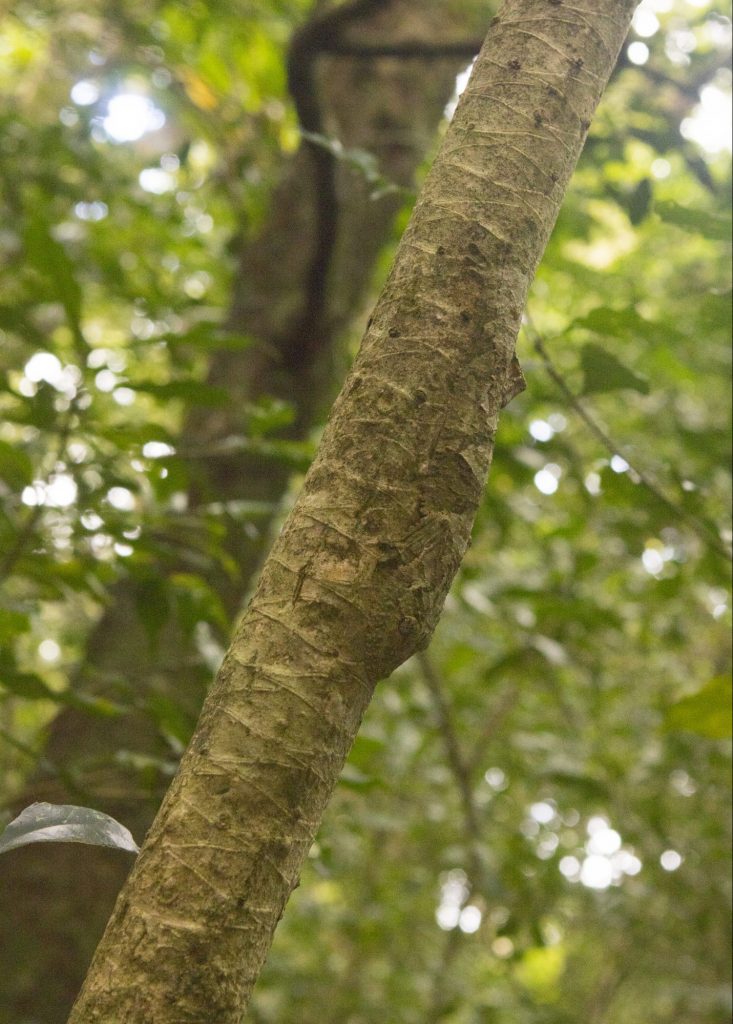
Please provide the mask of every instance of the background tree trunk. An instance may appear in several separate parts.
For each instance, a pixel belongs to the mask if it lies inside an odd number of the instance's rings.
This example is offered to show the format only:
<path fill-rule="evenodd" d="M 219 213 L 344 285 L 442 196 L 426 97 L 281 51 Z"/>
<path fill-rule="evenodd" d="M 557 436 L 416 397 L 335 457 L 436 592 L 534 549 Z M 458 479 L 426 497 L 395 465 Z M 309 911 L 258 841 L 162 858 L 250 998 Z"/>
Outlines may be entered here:
<path fill-rule="evenodd" d="M 265 394 L 294 403 L 297 417 L 289 437 L 304 438 L 331 397 L 335 379 L 346 358 L 335 349 L 347 326 L 360 312 L 378 258 L 404 197 L 394 192 L 373 201 L 373 186 L 345 162 L 333 162 L 334 239 L 323 281 L 313 276 L 314 255 L 320 243 L 322 187 L 318 148 L 304 145 L 284 169 L 264 228 L 242 249 L 228 321 L 230 330 L 253 337 L 252 348 L 214 354 L 208 383 L 226 386 L 231 399 L 224 409 L 190 415 L 180 438 L 180 450 L 208 450 L 244 432 L 243 406 Z M 123 716 L 104 720 L 69 707 L 51 723 L 47 757 L 64 774 L 36 776 L 18 802 L 19 807 L 36 800 L 87 803 L 118 817 L 142 840 L 170 778 L 148 766 L 171 759 L 171 751 L 148 710 L 154 699 L 170 699 L 195 722 L 211 674 L 195 645 L 171 618 L 152 647 L 139 609 L 138 582 L 128 578 L 114 588 L 108 606 L 89 638 L 86 658 L 73 685 L 81 692 L 121 700 L 133 708 Z M 0 892 L 0 962 L 16 965 L 0 985 L 0 1020 L 34 1020 L 47 1024 L 65 1020 L 129 866 L 128 857 L 91 847 L 84 850 L 82 872 L 78 847 L 58 846 L 15 851 L 5 857 Z M 349 147 L 373 152 L 385 178 L 402 187 L 412 187 L 416 170 L 426 156 L 459 72 L 470 59 L 449 52 L 448 56 L 381 58 L 311 54 L 323 130 Z M 486 17 L 469 4 L 457 12 L 444 2 L 426 8 L 413 0 L 361 3 L 359 17 L 344 23 L 338 37 L 356 47 L 405 39 L 426 44 L 438 39 L 465 45 Z M 276 508 L 292 472 L 284 465 L 240 453 L 192 461 L 191 507 L 215 500 L 226 507 L 245 498 Z M 237 615 L 268 536 L 272 513 L 258 523 L 259 533 L 245 530 L 235 515 L 226 516 L 225 552 L 238 571 L 233 574 L 223 564 L 209 580 L 232 619 Z M 174 554 L 158 573 L 193 571 L 184 534 L 172 527 L 166 540 Z M 126 758 L 112 761 L 110 751 L 128 751 Z M 323 301 L 317 306 L 312 292 L 323 289 Z"/>
<path fill-rule="evenodd" d="M 569 12 L 559 0 L 508 0 L 497 19 L 411 221 L 353 369 L 336 404 L 304 489 L 264 567 L 260 582 L 206 703 L 191 745 L 119 900 L 71 1018 L 72 1022 L 239 1020 L 376 682 L 427 643 L 466 546 L 489 464 L 499 411 L 523 384 L 513 350 L 527 293 L 595 110 L 628 28 L 633 1 L 578 0 Z"/>

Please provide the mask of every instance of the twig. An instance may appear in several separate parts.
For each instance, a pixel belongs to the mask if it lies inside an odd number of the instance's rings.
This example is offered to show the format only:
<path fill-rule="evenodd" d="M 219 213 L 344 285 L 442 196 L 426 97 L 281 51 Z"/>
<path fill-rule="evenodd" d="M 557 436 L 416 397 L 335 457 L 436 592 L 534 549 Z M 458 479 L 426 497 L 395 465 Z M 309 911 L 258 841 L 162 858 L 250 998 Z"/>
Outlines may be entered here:
<path fill-rule="evenodd" d="M 459 950 L 463 934 L 457 926 L 447 933 L 440 962 L 436 969 L 433 979 L 431 1001 L 425 1017 L 425 1024 L 438 1024 L 447 1011 L 446 1000 L 443 994 L 446 979 L 449 975 L 452 962 Z M 466 899 L 470 899 L 470 892 Z"/>
<path fill-rule="evenodd" d="M 30 745 L 15 737 L 6 728 L 0 727 L 0 737 L 14 748 L 34 762 L 35 766 L 48 772 L 50 776 L 60 779 L 66 787 L 69 794 L 89 804 L 90 798 L 88 792 L 75 781 L 70 773 L 46 755 L 41 753 Z"/>
<path fill-rule="evenodd" d="M 476 767 L 476 758 L 467 761 L 460 745 L 448 702 L 445 696 L 445 687 L 428 653 L 421 652 L 415 657 L 431 697 L 438 725 L 461 800 L 466 832 L 470 841 L 468 883 L 462 905 L 466 905 L 476 892 L 485 888 L 485 870 L 480 852 L 482 839 L 480 812 L 473 793 L 472 776 Z M 453 959 L 459 951 L 462 937 L 460 929 L 456 926 L 447 933 L 441 958 L 433 979 L 432 994 L 425 1024 L 437 1024 L 443 1016 L 446 1008 L 443 992 Z M 495 714 L 483 734 L 483 743 L 503 715 Z"/>
<path fill-rule="evenodd" d="M 633 462 L 628 453 L 609 436 L 587 409 L 580 399 L 568 386 L 552 361 L 540 335 L 528 317 L 529 332 L 535 349 L 541 359 L 548 375 L 569 404 L 591 432 L 611 455 L 617 455 L 625 461 L 638 482 L 648 490 L 654 497 L 677 517 L 685 521 L 706 545 L 728 560 L 733 560 L 731 552 L 721 543 L 720 539 L 707 524 L 669 498 L 646 472 L 639 469 Z"/>
<path fill-rule="evenodd" d="M 43 506 L 39 504 L 30 510 L 23 525 L 18 532 L 14 541 L 0 562 L 0 580 L 9 577 L 16 564 L 23 554 L 26 546 L 32 536 L 43 510 Z"/>
<path fill-rule="evenodd" d="M 479 851 L 481 836 L 481 825 L 471 783 L 471 773 L 460 746 L 440 677 L 427 652 L 421 652 L 415 657 L 432 700 L 438 725 L 461 800 L 466 832 L 469 838 L 469 869 L 468 884 L 462 905 L 466 905 L 476 890 L 481 888 L 484 877 L 484 870 Z M 443 992 L 451 963 L 459 949 L 462 935 L 457 925 L 448 932 L 444 943 L 442 955 L 434 976 L 429 1012 L 426 1024 L 436 1024 L 443 1015 L 445 1000 Z"/>
<path fill-rule="evenodd" d="M 471 854 L 473 881 L 477 886 L 483 873 L 478 854 L 477 847 L 481 840 L 481 828 L 478 808 L 475 801 L 471 779 L 471 769 L 460 747 L 451 714 L 450 708 L 445 698 L 440 678 L 427 652 L 417 653 L 416 659 L 420 667 L 424 681 L 431 695 L 438 725 L 461 800 L 466 831 L 471 840 L 472 848 Z"/>
<path fill-rule="evenodd" d="M 487 719 L 468 760 L 469 770 L 472 776 L 480 765 L 486 744 L 495 736 L 499 728 L 518 700 L 520 690 L 513 684 L 505 692 L 499 700 L 496 707 Z"/>
<path fill-rule="evenodd" d="M 481 855 L 482 834 L 481 813 L 474 796 L 472 780 L 480 764 L 481 756 L 487 743 L 495 736 L 500 725 L 518 697 L 518 690 L 513 687 L 506 693 L 485 725 L 477 742 L 469 757 L 462 751 L 445 692 L 445 685 L 428 653 L 422 651 L 415 657 L 432 700 L 439 728 L 461 800 L 466 832 L 470 840 L 468 880 L 462 906 L 466 906 L 475 895 L 485 889 L 485 869 Z M 425 1018 L 425 1024 L 438 1024 L 448 1010 L 444 989 L 451 970 L 451 964 L 460 950 L 463 937 L 460 927 L 456 926 L 447 932 L 441 956 L 434 973 L 430 1003 Z"/>

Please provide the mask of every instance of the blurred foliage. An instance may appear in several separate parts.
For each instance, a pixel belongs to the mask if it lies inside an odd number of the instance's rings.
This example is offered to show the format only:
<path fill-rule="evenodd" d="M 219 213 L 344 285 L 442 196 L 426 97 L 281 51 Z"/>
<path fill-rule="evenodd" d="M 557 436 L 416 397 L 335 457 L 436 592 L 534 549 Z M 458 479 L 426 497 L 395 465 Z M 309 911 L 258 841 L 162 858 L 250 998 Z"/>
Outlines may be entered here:
<path fill-rule="evenodd" d="M 731 1012 L 728 983 L 730 679 L 729 531 L 730 148 L 719 144 L 730 102 L 730 13 L 704 0 L 646 0 L 594 127 L 532 293 L 528 334 L 519 343 L 529 389 L 506 410 L 474 538 L 429 656 L 443 705 L 418 662 L 407 664 L 379 690 L 282 926 L 249 1013 L 252 1022 L 510 1024 L 716 1024 Z M 248 340 L 222 330 L 238 242 L 262 223 L 283 156 L 297 147 L 298 131 L 286 90 L 283 58 L 289 35 L 307 12 L 302 0 L 176 3 L 20 2 L 0 24 L 0 352 L 0 709 L 2 798 L 12 800 L 43 751 L 43 728 L 63 702 L 89 708 L 90 720 L 126 710 L 67 685 L 90 628 L 117 579 L 134 578 L 151 638 L 170 614 L 191 634 L 203 622 L 225 629 L 227 616 L 207 581 L 207 569 L 226 560 L 217 506 L 187 509 L 188 455 L 175 447 L 183 416 L 193 407 L 216 410 L 228 394 L 205 383 L 206 360 L 220 344 L 247 351 Z M 292 410 L 266 398 L 252 409 L 242 442 L 302 469 L 309 451 L 277 447 Z M 186 718 L 173 703 L 157 709 L 161 724 L 180 746 L 187 738 Z M 195 553 L 196 572 L 167 574 L 178 544 Z M 564 392 L 533 346 L 538 335 Z M 261 514 L 241 496 L 243 520 Z"/>

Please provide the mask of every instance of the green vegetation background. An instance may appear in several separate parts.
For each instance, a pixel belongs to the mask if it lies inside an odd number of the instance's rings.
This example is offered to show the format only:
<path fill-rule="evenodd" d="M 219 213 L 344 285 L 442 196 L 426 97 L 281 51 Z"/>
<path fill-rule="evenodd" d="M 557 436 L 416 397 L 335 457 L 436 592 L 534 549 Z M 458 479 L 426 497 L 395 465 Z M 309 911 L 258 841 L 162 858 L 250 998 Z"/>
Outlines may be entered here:
<path fill-rule="evenodd" d="M 379 689 L 277 938 L 248 1016 L 253 1022 L 524 1024 L 718 1024 L 729 1012 L 730 599 L 726 525 L 729 504 L 730 150 L 699 142 L 704 115 L 719 116 L 730 90 L 730 13 L 717 4 L 649 1 L 600 111 L 534 288 L 520 351 L 529 389 L 504 412 L 492 474 L 468 554 L 426 663 L 408 663 Z M 262 223 L 279 169 L 300 138 L 283 71 L 287 40 L 308 11 L 291 1 L 156 3 L 18 3 L 0 24 L 0 496 L 0 797 L 9 807 L 43 754 L 44 729 L 61 705 L 88 705 L 90 731 L 100 715 L 125 714 L 124 700 L 104 701 L 69 686 L 87 634 L 118 578 L 138 578 L 151 641 L 168 616 L 177 616 L 216 661 L 210 638 L 227 620 L 206 568 L 222 556 L 216 507 L 194 515 L 181 502 L 191 464 L 175 443 L 186 408 L 216 409 L 228 395 L 203 383 L 207 360 L 216 345 L 248 345 L 218 328 L 229 300 L 237 241 Z M 242 441 L 293 467 L 295 487 L 313 448 L 277 437 L 291 415 L 286 402 L 263 400 L 248 411 Z M 130 92 L 148 96 L 166 123 L 129 142 L 110 137 L 110 98 Z M 169 772 L 191 729 L 186 712 L 172 704 L 147 709 L 171 751 L 162 768 Z M 175 519 L 198 556 L 190 572 L 167 576 L 162 526 Z M 469 769 L 466 781 L 450 753 L 451 736 Z M 366 155 L 356 154 L 365 174 L 375 173 Z"/>

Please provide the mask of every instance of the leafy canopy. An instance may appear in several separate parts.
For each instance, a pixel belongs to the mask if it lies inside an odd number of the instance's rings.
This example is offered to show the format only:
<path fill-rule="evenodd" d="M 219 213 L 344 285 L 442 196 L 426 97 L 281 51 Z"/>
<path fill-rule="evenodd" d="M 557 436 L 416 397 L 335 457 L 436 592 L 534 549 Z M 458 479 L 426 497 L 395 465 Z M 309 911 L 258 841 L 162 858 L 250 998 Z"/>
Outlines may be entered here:
<path fill-rule="evenodd" d="M 728 15 L 706 0 L 646 0 L 596 123 L 532 294 L 521 356 L 530 388 L 506 411 L 475 536 L 427 662 L 410 663 L 379 689 L 249 1012 L 253 1021 L 443 1021 L 447 1024 L 718 1022 L 727 1005 L 729 697 L 728 501 L 730 148 L 721 144 L 721 111 L 730 92 Z M 247 353 L 252 340 L 223 329 L 238 242 L 262 224 L 281 164 L 298 144 L 297 123 L 285 89 L 284 54 L 289 35 L 306 13 L 303 2 L 228 3 L 18 4 L 0 25 L 0 161 L 3 181 L 0 298 L 0 652 L 3 798 L 13 799 L 41 753 L 43 727 L 63 704 L 87 708 L 90 721 L 126 713 L 135 691 L 104 698 L 69 684 L 91 626 L 119 579 L 134 578 L 151 645 L 165 620 L 177 616 L 188 635 L 225 635 L 228 616 L 209 581 L 212 565 L 229 572 L 219 507 L 187 508 L 191 456 L 177 446 L 181 424 L 192 409 L 211 416 L 229 400 L 227 390 L 205 383 L 206 365 L 217 345 Z M 302 471 L 311 449 L 281 439 L 293 413 L 287 403 L 265 397 L 249 410 L 238 442 Z M 190 732 L 190 715 L 169 700 L 147 709 L 175 760 Z M 169 571 L 179 546 L 197 555 L 190 572 Z M 242 529 L 267 512 L 242 497 Z"/>

